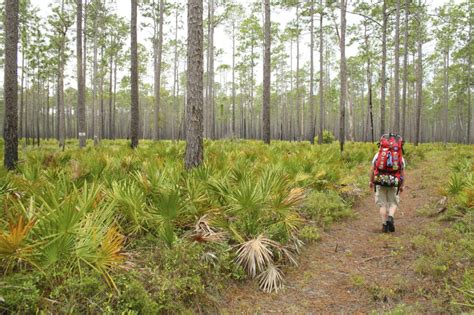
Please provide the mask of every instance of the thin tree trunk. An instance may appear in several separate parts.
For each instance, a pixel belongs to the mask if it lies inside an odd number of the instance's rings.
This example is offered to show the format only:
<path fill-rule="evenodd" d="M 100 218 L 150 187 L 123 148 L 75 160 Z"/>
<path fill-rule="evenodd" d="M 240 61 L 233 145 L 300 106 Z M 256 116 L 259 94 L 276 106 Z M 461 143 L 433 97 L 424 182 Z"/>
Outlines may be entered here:
<path fill-rule="evenodd" d="M 313 53 L 314 47 L 314 1 L 316 0 L 311 0 L 310 15 L 311 15 L 310 26 L 310 105 L 309 103 L 310 109 L 310 121 L 309 125 L 310 129 L 309 136 L 310 134 L 310 143 L 314 145 L 315 129 L 315 125 L 316 117 L 315 119 L 314 88 L 314 51 Z"/>
<path fill-rule="evenodd" d="M 113 90 L 112 92 L 113 82 L 113 54 L 110 55 L 109 70 L 109 91 L 108 104 L 109 109 L 108 122 L 107 137 L 108 139 L 112 139 L 112 118 L 113 114 L 112 103 L 112 96 Z"/>
<path fill-rule="evenodd" d="M 236 133 L 235 126 L 235 113 L 236 101 L 235 80 L 235 20 L 233 20 L 232 23 L 232 137 L 235 137 Z"/>
<path fill-rule="evenodd" d="M 342 153 L 344 149 L 345 137 L 345 110 L 346 102 L 347 94 L 346 96 L 347 88 L 347 72 L 346 67 L 345 44 L 346 22 L 346 12 L 347 0 L 341 0 L 341 20 L 340 43 L 340 79 L 341 83 L 340 90 L 340 122 L 339 131 L 340 149 Z"/>
<path fill-rule="evenodd" d="M 394 118 L 393 128 L 392 132 L 399 134 L 400 130 L 400 87 L 399 88 L 400 81 L 400 76 L 399 72 L 400 68 L 399 56 L 400 44 L 399 45 L 400 39 L 400 0 L 396 0 L 396 12 L 395 35 L 395 47 L 394 56 L 395 60 L 394 75 Z"/>
<path fill-rule="evenodd" d="M 113 94 L 113 103 L 112 122 L 112 139 L 114 140 L 116 137 L 116 95 L 117 75 L 117 55 L 114 62 L 114 75 Z"/>
<path fill-rule="evenodd" d="M 77 4 L 77 18 L 76 22 L 77 28 L 76 44 L 77 62 L 77 105 L 78 125 L 79 147 L 82 148 L 86 146 L 86 111 L 84 94 L 85 90 L 84 73 L 82 67 L 82 59 L 82 0 L 76 0 Z"/>
<path fill-rule="evenodd" d="M 319 127 L 318 144 L 322 144 L 323 142 L 324 120 L 325 120 L 324 109 L 324 100 L 323 96 L 324 84 L 324 53 L 323 22 L 323 0 L 320 0 L 320 24 L 319 37 L 320 43 L 319 41 L 320 65 L 320 71 L 319 94 L 319 111 L 320 109 L 319 120 L 320 120 Z"/>
<path fill-rule="evenodd" d="M 139 102 L 138 79 L 138 64 L 137 41 L 137 0 L 131 0 L 131 122 L 130 126 L 131 140 L 131 146 L 134 150 L 138 146 L 139 128 Z"/>
<path fill-rule="evenodd" d="M 385 116 L 386 94 L 386 53 L 387 47 L 386 49 L 387 24 L 386 1 L 387 0 L 383 0 L 383 16 L 382 39 L 382 57 L 381 66 L 382 66 L 381 73 L 381 84 L 380 117 L 380 122 L 381 134 L 385 134 Z"/>
<path fill-rule="evenodd" d="M 188 19 L 187 68 L 187 116 L 186 118 L 187 122 L 185 164 L 186 169 L 190 169 L 199 166 L 203 160 L 203 73 L 203 24 L 202 20 L 203 12 L 203 7 L 202 0 L 188 0 Z"/>
<path fill-rule="evenodd" d="M 209 39 L 208 37 L 209 45 L 209 71 L 208 75 L 209 93 L 208 95 L 209 99 L 210 129 L 210 135 L 211 139 L 215 139 L 216 135 L 215 128 L 216 123 L 215 122 L 215 115 L 214 92 L 214 31 L 215 27 L 214 22 L 214 0 L 209 0 L 209 7 L 210 5 L 209 14 L 209 20 L 208 22 L 210 26 L 209 33 Z"/>
<path fill-rule="evenodd" d="M 472 114 L 471 93 L 471 69 L 472 65 L 471 58 L 472 54 L 470 52 L 468 55 L 468 76 L 467 80 L 468 84 L 467 90 L 468 98 L 468 107 L 467 128 L 467 144 L 471 144 L 471 128 Z M 469 5 L 469 33 L 468 42 L 471 43 L 472 20 L 471 17 L 471 8 Z"/>
<path fill-rule="evenodd" d="M 368 108 L 370 124 L 370 128 L 371 142 L 375 142 L 374 135 L 374 128 L 373 113 L 372 92 L 372 83 L 371 62 L 370 52 L 369 39 L 367 34 L 367 30 L 365 27 L 365 39 L 367 58 L 367 73 L 368 95 Z"/>
<path fill-rule="evenodd" d="M 100 129 L 98 140 L 102 140 L 104 138 L 105 134 L 105 121 L 104 100 L 104 87 L 103 89 L 104 83 L 104 75 L 103 70 L 101 65 L 100 78 L 99 85 L 100 91 L 99 89 L 100 101 Z M 103 59 L 103 54 L 104 48 L 102 45 L 100 55 L 100 60 L 104 60 Z"/>
<path fill-rule="evenodd" d="M 59 53 L 58 72 L 58 131 L 59 145 L 64 151 L 65 143 L 65 123 L 64 100 L 64 65 L 65 53 L 66 29 L 61 36 L 61 40 Z M 61 8 L 61 14 L 64 14 L 64 0 L 63 0 Z"/>
<path fill-rule="evenodd" d="M 178 7 L 176 7 L 175 20 L 175 33 L 174 52 L 174 56 L 173 79 L 173 107 L 171 111 L 171 125 L 172 139 L 175 140 L 176 136 L 177 106 L 178 106 L 177 99 L 178 72 L 178 44 L 177 40 L 178 38 Z"/>
<path fill-rule="evenodd" d="M 301 106 L 301 102 L 299 84 L 299 63 L 300 59 L 299 40 L 299 2 L 297 2 L 296 9 L 296 29 L 297 34 L 296 43 L 296 92 L 297 126 L 297 134 L 298 140 L 303 140 L 302 133 L 303 135 L 302 114 L 303 114 Z"/>
<path fill-rule="evenodd" d="M 22 47 L 22 55 L 21 76 L 21 80 L 20 101 L 20 111 L 19 128 L 19 132 L 20 138 L 24 137 L 25 136 L 24 127 L 23 129 L 24 121 L 23 117 L 24 107 L 24 83 L 25 63 L 25 54 L 24 47 Z"/>
<path fill-rule="evenodd" d="M 420 34 L 418 34 L 418 42 L 417 40 L 418 52 L 417 72 L 416 79 L 416 100 L 417 104 L 416 109 L 415 145 L 417 146 L 420 141 L 420 130 L 421 120 L 422 98 L 422 82 L 423 78 L 422 51 L 422 39 Z M 421 27 L 420 15 L 418 12 L 418 19 L 419 27 Z M 422 32 L 418 29 L 418 33 Z"/>
<path fill-rule="evenodd" d="M 449 48 L 448 46 L 445 51 L 444 74 L 444 143 L 446 144 L 448 141 L 448 134 L 449 126 L 448 128 L 449 100 Z"/>
<path fill-rule="evenodd" d="M 154 85 L 155 107 L 155 113 L 154 117 L 155 121 L 154 128 L 154 139 L 159 141 L 160 135 L 160 127 L 159 123 L 160 109 L 160 104 L 161 72 L 162 57 L 163 35 L 163 28 L 164 8 L 165 2 L 164 0 L 160 0 L 159 15 L 159 23 L 158 40 L 155 39 L 155 50 L 154 75 Z"/>
<path fill-rule="evenodd" d="M 271 131 L 270 130 L 270 99 L 271 95 L 270 91 L 271 85 L 271 33 L 270 10 L 270 0 L 264 0 L 264 11 L 265 15 L 264 24 L 264 50 L 263 81 L 263 140 L 265 144 L 270 144 Z"/>
<path fill-rule="evenodd" d="M 405 22 L 404 29 L 404 48 L 403 71 L 403 76 L 402 99 L 402 110 L 401 129 L 401 133 L 405 138 L 406 134 L 406 118 L 407 96 L 407 91 L 408 69 L 408 34 L 409 4 L 410 0 L 405 0 L 405 19 L 404 24 Z"/>

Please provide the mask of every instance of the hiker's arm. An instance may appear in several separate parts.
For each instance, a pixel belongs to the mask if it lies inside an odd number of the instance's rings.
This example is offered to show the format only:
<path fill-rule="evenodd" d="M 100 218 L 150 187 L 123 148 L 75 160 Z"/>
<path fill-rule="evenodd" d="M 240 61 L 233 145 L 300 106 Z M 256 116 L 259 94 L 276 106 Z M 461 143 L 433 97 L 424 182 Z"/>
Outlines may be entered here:
<path fill-rule="evenodd" d="M 374 166 L 372 165 L 370 173 L 369 177 L 370 175 L 369 187 L 372 188 L 373 188 L 374 184 Z"/>
<path fill-rule="evenodd" d="M 403 179 L 401 182 L 400 186 L 399 187 L 399 191 L 402 192 L 403 192 L 404 188 L 404 187 L 405 171 L 403 167 L 401 170 L 401 176 Z"/>

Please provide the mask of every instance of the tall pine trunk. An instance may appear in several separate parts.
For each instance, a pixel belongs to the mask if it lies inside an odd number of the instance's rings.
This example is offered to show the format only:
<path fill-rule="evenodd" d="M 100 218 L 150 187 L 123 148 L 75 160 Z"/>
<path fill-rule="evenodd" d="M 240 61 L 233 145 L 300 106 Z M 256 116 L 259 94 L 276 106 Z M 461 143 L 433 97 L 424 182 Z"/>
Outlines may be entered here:
<path fill-rule="evenodd" d="M 311 15 L 310 20 L 310 97 L 310 105 L 309 103 L 310 109 L 310 121 L 309 126 L 310 130 L 309 134 L 310 140 L 309 138 L 311 144 L 314 144 L 315 130 L 315 124 L 316 118 L 315 120 L 314 87 L 314 51 L 313 53 L 314 47 L 314 0 L 311 0 L 310 15 Z"/>
<path fill-rule="evenodd" d="M 265 144 L 270 144 L 271 131 L 270 128 L 270 113 L 271 81 L 271 33 L 270 10 L 270 0 L 264 0 L 264 16 L 265 14 L 264 23 L 264 54 L 263 77 L 263 140 Z"/>
<path fill-rule="evenodd" d="M 138 79 L 138 63 L 137 40 L 137 0 L 131 0 L 131 121 L 130 126 L 131 146 L 134 150 L 138 146 L 139 128 L 139 102 Z"/>
<path fill-rule="evenodd" d="M 386 1 L 387 0 L 383 0 L 383 7 L 382 11 L 383 15 L 382 39 L 382 55 L 381 68 L 382 66 L 381 73 L 381 96 L 380 105 L 380 133 L 383 134 L 385 133 L 385 117 L 386 95 L 386 54 L 387 54 L 386 50 L 387 24 Z"/>
<path fill-rule="evenodd" d="M 394 118 L 392 132 L 396 133 L 400 133 L 400 93 L 399 88 L 400 80 L 399 69 L 400 71 L 399 53 L 400 49 L 399 45 L 400 33 L 400 0 L 396 0 L 396 14 L 395 33 L 395 37 L 394 60 L 395 58 L 394 75 Z"/>
<path fill-rule="evenodd" d="M 186 170 L 199 166 L 203 160 L 203 72 L 203 4 L 202 0 L 188 0 L 188 14 L 187 21 L 188 25 L 187 54 L 187 99 L 186 122 L 187 129 L 186 132 L 186 143 L 185 164 Z"/>
<path fill-rule="evenodd" d="M 320 76 L 319 87 L 320 113 L 319 117 L 320 121 L 319 126 L 318 145 L 323 143 L 323 135 L 325 115 L 324 114 L 324 100 L 323 96 L 324 84 L 324 54 L 323 27 L 323 0 L 320 0 L 320 25 L 319 36 L 320 44 L 319 42 L 320 62 Z"/>
<path fill-rule="evenodd" d="M 467 85 L 468 103 L 468 107 L 467 128 L 467 144 L 471 144 L 471 134 L 472 114 L 471 93 L 471 71 L 472 63 L 471 58 L 472 54 L 470 52 L 468 55 L 468 76 L 467 80 L 468 86 Z M 471 43 L 472 20 L 471 17 L 471 9 L 468 16 L 469 18 L 469 29 L 468 42 Z"/>
<path fill-rule="evenodd" d="M 65 143 L 65 122 L 64 99 L 64 72 L 65 54 L 65 50 L 66 32 L 64 29 L 64 33 L 61 34 L 58 63 L 58 85 L 57 89 L 58 97 L 57 95 L 58 105 L 57 103 L 58 111 L 58 135 L 59 145 L 64 151 Z M 61 14 L 64 15 L 64 0 L 63 0 L 61 8 Z"/>
<path fill-rule="evenodd" d="M 443 140 L 445 144 L 448 142 L 448 134 L 449 128 L 448 124 L 449 118 L 448 116 L 449 112 L 449 50 L 450 50 L 448 45 L 444 53 L 444 108 L 444 138 Z"/>
<path fill-rule="evenodd" d="M 401 130 L 402 137 L 406 137 L 405 132 L 406 134 L 406 121 L 407 99 L 407 91 L 408 69 L 408 32 L 409 24 L 408 26 L 409 12 L 409 4 L 410 0 L 405 0 L 405 9 L 404 32 L 404 45 L 403 51 L 404 49 L 403 70 L 403 76 L 402 99 L 402 107 Z"/>
<path fill-rule="evenodd" d="M 163 39 L 163 29 L 164 7 L 164 0 L 160 0 L 159 15 L 159 22 L 158 39 L 155 38 L 154 45 L 154 82 L 155 111 L 154 116 L 154 139 L 159 141 L 160 135 L 160 128 L 159 124 L 160 108 L 161 98 L 160 100 L 161 77 L 162 51 Z"/>
<path fill-rule="evenodd" d="M 416 111 L 415 134 L 415 147 L 420 143 L 420 135 L 421 129 L 420 131 L 421 120 L 422 98 L 422 92 L 423 70 L 422 49 L 421 20 L 420 22 L 421 15 L 418 11 L 418 27 L 419 25 L 417 40 L 417 48 L 418 56 L 416 72 Z M 418 9 L 421 10 L 421 4 Z M 422 1 L 420 0 L 420 5 Z"/>
<path fill-rule="evenodd" d="M 5 36 L 4 40 L 5 46 L 4 75 L 4 103 L 5 107 L 4 126 L 4 165 L 6 169 L 11 170 L 15 169 L 18 159 L 18 116 L 17 107 L 18 93 L 17 70 L 18 26 L 19 4 L 17 0 L 5 0 Z"/>
<path fill-rule="evenodd" d="M 77 28 L 76 46 L 77 60 L 77 76 L 78 96 L 77 105 L 78 125 L 79 147 L 83 148 L 86 144 L 86 128 L 85 105 L 85 85 L 84 78 L 83 65 L 82 26 L 82 0 L 77 0 L 77 22 L 76 20 Z"/>
<path fill-rule="evenodd" d="M 346 67 L 345 44 L 346 22 L 346 14 L 347 0 L 341 0 L 341 21 L 340 44 L 340 122 L 339 131 L 340 149 L 342 153 L 344 149 L 345 139 L 345 110 L 347 95 L 347 71 Z"/>

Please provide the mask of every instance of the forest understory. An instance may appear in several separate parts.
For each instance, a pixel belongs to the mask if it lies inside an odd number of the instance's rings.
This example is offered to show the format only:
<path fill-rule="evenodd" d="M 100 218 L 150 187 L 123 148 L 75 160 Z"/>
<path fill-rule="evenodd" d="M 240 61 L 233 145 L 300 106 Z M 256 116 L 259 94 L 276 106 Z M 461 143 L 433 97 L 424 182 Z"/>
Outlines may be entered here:
<path fill-rule="evenodd" d="M 141 314 L 170 313 L 310 313 L 331 312 L 457 313 L 472 310 L 473 271 L 472 264 L 473 164 L 471 147 L 462 145 L 423 144 L 417 147 L 407 144 L 407 189 L 403 192 L 401 209 L 396 216 L 396 233 L 380 234 L 380 220 L 367 184 L 370 161 L 377 147 L 373 144 L 348 143 L 342 156 L 337 143 L 313 146 L 308 143 L 274 142 L 269 146 L 253 141 L 207 141 L 204 164 L 188 173 L 183 167 L 184 142 L 144 141 L 133 151 L 125 141 L 104 141 L 97 147 L 89 145 L 83 150 L 71 145 L 71 139 L 63 152 L 54 141 L 44 141 L 41 148 L 23 147 L 17 172 L 0 171 L 0 203 L 3 214 L 0 223 L 0 307 L 2 313 L 28 313 L 40 311 L 59 313 L 112 313 L 123 312 Z M 258 260 L 257 249 L 264 260 Z"/>

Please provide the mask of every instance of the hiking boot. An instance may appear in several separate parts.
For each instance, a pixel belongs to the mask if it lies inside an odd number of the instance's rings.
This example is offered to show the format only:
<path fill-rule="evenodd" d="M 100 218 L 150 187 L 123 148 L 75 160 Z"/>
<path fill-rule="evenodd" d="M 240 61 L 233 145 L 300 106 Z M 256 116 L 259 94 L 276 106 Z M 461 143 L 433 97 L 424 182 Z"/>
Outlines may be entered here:
<path fill-rule="evenodd" d="M 382 232 L 384 233 L 388 233 L 389 232 L 387 224 L 383 224 L 382 228 Z"/>
<path fill-rule="evenodd" d="M 386 222 L 387 226 L 389 232 L 395 232 L 394 219 L 392 216 L 388 216 L 387 223 Z"/>

